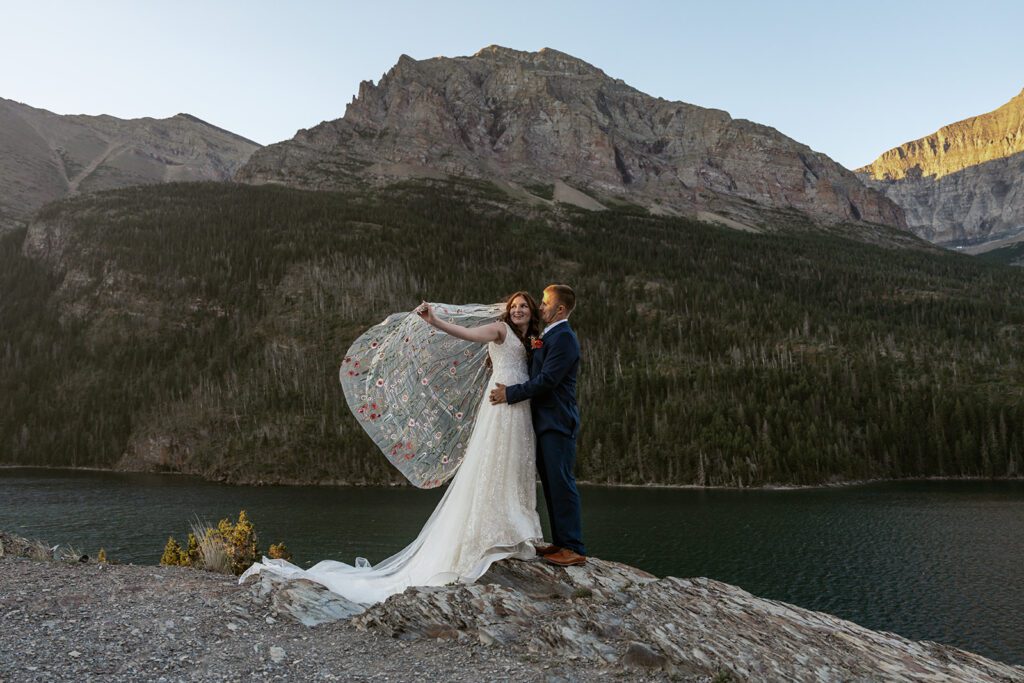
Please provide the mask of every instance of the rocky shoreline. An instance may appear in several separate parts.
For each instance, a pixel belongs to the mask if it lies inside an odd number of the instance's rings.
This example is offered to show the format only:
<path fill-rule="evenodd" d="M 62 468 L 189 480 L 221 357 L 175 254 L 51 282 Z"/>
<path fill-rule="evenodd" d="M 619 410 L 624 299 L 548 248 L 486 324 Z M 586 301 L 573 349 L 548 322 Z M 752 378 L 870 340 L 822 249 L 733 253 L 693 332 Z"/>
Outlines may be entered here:
<path fill-rule="evenodd" d="M 13 554 L 9 536 L 4 535 L 6 550 L 0 561 L 0 679 L 4 683 L 96 680 L 115 681 L 385 681 L 394 682 L 507 680 L 529 681 L 635 680 L 631 675 L 596 665 L 568 665 L 476 643 L 399 639 L 374 630 L 360 630 L 346 620 L 309 627 L 275 610 L 272 601 L 251 588 L 238 586 L 236 577 L 182 568 L 42 561 Z"/>
<path fill-rule="evenodd" d="M 686 490 L 763 491 L 782 491 L 835 489 L 893 482 L 983 481 L 1024 481 L 1024 475 L 1015 476 L 980 477 L 962 476 L 933 476 L 907 477 L 891 479 L 879 478 L 829 481 L 813 484 L 795 484 L 773 483 L 745 487 L 688 484 L 672 484 L 650 483 L 639 484 L 578 480 L 578 485 L 599 487 Z M 32 470 L 90 472 L 121 474 L 156 474 L 173 476 L 194 477 L 203 481 L 219 483 L 231 486 L 308 486 L 364 488 L 369 487 L 402 488 L 414 488 L 403 479 L 387 482 L 276 480 L 243 481 L 206 477 L 201 474 L 175 471 L 135 470 L 95 467 L 47 466 L 0 463 L 0 470 Z"/>
<path fill-rule="evenodd" d="M 499 563 L 475 584 L 411 589 L 365 611 L 307 581 L 280 582 L 265 574 L 238 585 L 234 577 L 181 568 L 45 560 L 47 546 L 0 534 L 0 681 L 45 681 L 103 677 L 109 680 L 251 680 L 452 681 L 504 680 L 525 681 L 640 680 L 713 681 L 933 681 L 1024 682 L 1024 668 L 1000 663 L 959 649 L 870 630 L 832 616 L 753 596 L 739 588 L 707 579 L 657 578 L 629 566 L 593 559 L 587 566 L 559 570 L 537 561 Z"/>

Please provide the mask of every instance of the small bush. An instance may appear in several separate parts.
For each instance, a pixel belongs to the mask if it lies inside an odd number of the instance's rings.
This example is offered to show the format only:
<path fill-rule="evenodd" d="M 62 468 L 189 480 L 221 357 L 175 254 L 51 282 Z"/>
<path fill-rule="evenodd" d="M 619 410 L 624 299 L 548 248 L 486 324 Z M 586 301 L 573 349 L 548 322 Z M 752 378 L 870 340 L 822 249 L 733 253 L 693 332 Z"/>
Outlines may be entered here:
<path fill-rule="evenodd" d="M 180 566 L 181 548 L 174 536 L 168 538 L 160 562 L 164 566 Z"/>
<path fill-rule="evenodd" d="M 185 566 L 196 567 L 201 566 L 202 560 L 199 543 L 197 539 L 196 534 L 193 532 L 188 535 L 187 547 L 182 556 L 182 564 Z"/>
<path fill-rule="evenodd" d="M 228 554 L 231 560 L 231 570 L 236 575 L 240 575 L 258 559 L 257 538 L 255 530 L 252 524 L 248 519 L 246 512 L 242 510 L 239 515 L 238 521 L 233 525 L 227 520 L 221 520 L 219 530 L 226 542 Z"/>
<path fill-rule="evenodd" d="M 284 543 L 279 543 L 270 545 L 267 553 L 267 557 L 273 559 L 283 559 L 287 561 L 292 561 L 293 556 Z"/>
<path fill-rule="evenodd" d="M 220 573 L 240 575 L 260 557 L 257 534 L 245 510 L 241 510 L 237 522 L 222 518 L 215 528 L 197 519 L 191 523 L 191 532 L 184 550 L 172 536 L 168 541 L 161 561 L 161 565 L 185 566 Z M 279 559 L 291 560 L 293 556 L 283 543 L 271 545 L 267 552 L 268 557 Z"/>

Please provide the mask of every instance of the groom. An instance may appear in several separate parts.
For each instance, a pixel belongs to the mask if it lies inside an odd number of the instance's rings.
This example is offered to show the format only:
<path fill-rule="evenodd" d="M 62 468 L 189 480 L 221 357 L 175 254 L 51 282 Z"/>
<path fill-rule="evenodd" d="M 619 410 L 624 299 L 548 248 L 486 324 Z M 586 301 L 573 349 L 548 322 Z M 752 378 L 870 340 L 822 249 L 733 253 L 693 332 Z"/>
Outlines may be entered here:
<path fill-rule="evenodd" d="M 536 459 L 550 520 L 553 544 L 536 549 L 546 562 L 560 566 L 583 565 L 586 561 L 586 551 L 582 541 L 580 501 L 573 472 L 576 454 L 576 439 L 579 428 L 579 415 L 576 399 L 576 380 L 580 357 L 580 348 L 576 335 L 567 321 L 575 306 L 575 294 L 569 286 L 553 284 L 545 288 L 539 309 L 542 322 L 546 325 L 540 339 L 533 342 L 533 353 L 527 382 L 507 387 L 499 383 L 490 393 L 491 404 L 514 403 L 530 398 L 533 424 L 537 437 Z"/>

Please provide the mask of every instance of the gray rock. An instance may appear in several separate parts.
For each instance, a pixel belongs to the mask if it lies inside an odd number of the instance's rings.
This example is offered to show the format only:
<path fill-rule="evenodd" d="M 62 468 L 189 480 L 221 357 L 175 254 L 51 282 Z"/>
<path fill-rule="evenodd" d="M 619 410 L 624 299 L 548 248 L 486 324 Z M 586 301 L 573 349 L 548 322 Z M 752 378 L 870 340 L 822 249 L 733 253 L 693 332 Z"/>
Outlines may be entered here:
<path fill-rule="evenodd" d="M 947 125 L 932 134 L 899 146 L 880 155 L 873 163 L 856 170 L 866 184 L 879 190 L 905 210 L 908 227 L 917 234 L 936 243 L 950 245 L 977 245 L 1016 237 L 1024 232 L 1024 90 L 1006 104 L 991 112 Z"/>
<path fill-rule="evenodd" d="M 593 211 L 620 202 L 638 203 L 659 214 L 728 215 L 732 224 L 762 223 L 765 210 L 796 210 L 825 223 L 866 221 L 903 226 L 903 211 L 839 164 L 769 127 L 730 116 L 727 112 L 651 97 L 579 59 L 551 49 L 528 53 L 491 45 L 470 57 L 415 60 L 405 55 L 376 85 L 366 80 L 342 118 L 297 133 L 293 139 L 257 150 L 235 177 L 249 183 L 277 183 L 309 189 L 341 189 L 411 178 L 436 179 L 450 176 L 491 181 L 505 191 L 537 204 L 570 203 Z"/>
<path fill-rule="evenodd" d="M 272 608 L 276 613 L 286 615 L 307 626 L 313 626 L 348 619 L 362 612 L 363 607 L 331 592 L 322 585 L 303 579 L 287 581 L 268 572 L 258 574 L 258 579 L 249 581 L 258 595 L 270 597 Z"/>
<path fill-rule="evenodd" d="M 929 241 L 948 246 L 980 245 L 1019 236 L 1024 229 L 1024 151 L 1012 156 L 981 163 L 941 177 L 912 175 L 896 180 L 875 180 L 865 175 L 862 179 L 904 208 L 909 229 Z"/>
<path fill-rule="evenodd" d="M 629 643 L 621 660 L 624 665 L 641 668 L 656 669 L 664 668 L 668 662 L 667 658 L 646 645 L 634 641 Z"/>
<path fill-rule="evenodd" d="M 205 180 L 227 181 L 259 145 L 183 113 L 166 119 L 145 118 L 125 120 L 109 116 L 60 115 L 0 97 L 0 202 L 0 232 L 27 224 L 31 215 L 44 204 L 74 194 L 152 183 Z"/>
<path fill-rule="evenodd" d="M 0 558 L 7 556 L 28 558 L 38 560 L 47 560 L 52 559 L 52 553 L 48 544 L 37 540 L 31 540 L 12 534 L 0 531 Z"/>
<path fill-rule="evenodd" d="M 722 675 L 737 681 L 784 680 L 918 681 L 923 680 L 1024 681 L 1024 668 L 1006 665 L 952 647 L 926 642 L 915 642 L 894 634 L 872 631 L 837 617 L 754 596 L 738 588 L 708 579 L 656 578 L 635 568 L 591 558 L 586 566 L 563 570 L 538 562 L 505 561 L 497 564 L 475 584 L 450 586 L 442 589 L 411 588 L 353 618 L 355 627 L 409 640 L 432 639 L 470 641 L 538 655 L 548 661 L 586 661 L 707 679 Z"/>

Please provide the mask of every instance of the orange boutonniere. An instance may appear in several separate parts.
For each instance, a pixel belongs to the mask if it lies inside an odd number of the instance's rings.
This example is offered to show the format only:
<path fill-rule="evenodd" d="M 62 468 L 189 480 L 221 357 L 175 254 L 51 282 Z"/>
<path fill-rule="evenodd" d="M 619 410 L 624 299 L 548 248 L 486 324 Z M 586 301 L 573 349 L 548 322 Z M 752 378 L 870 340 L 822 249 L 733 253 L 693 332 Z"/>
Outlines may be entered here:
<path fill-rule="evenodd" d="M 543 348 L 543 341 L 538 338 L 531 338 L 531 350 L 537 350 Z"/>

